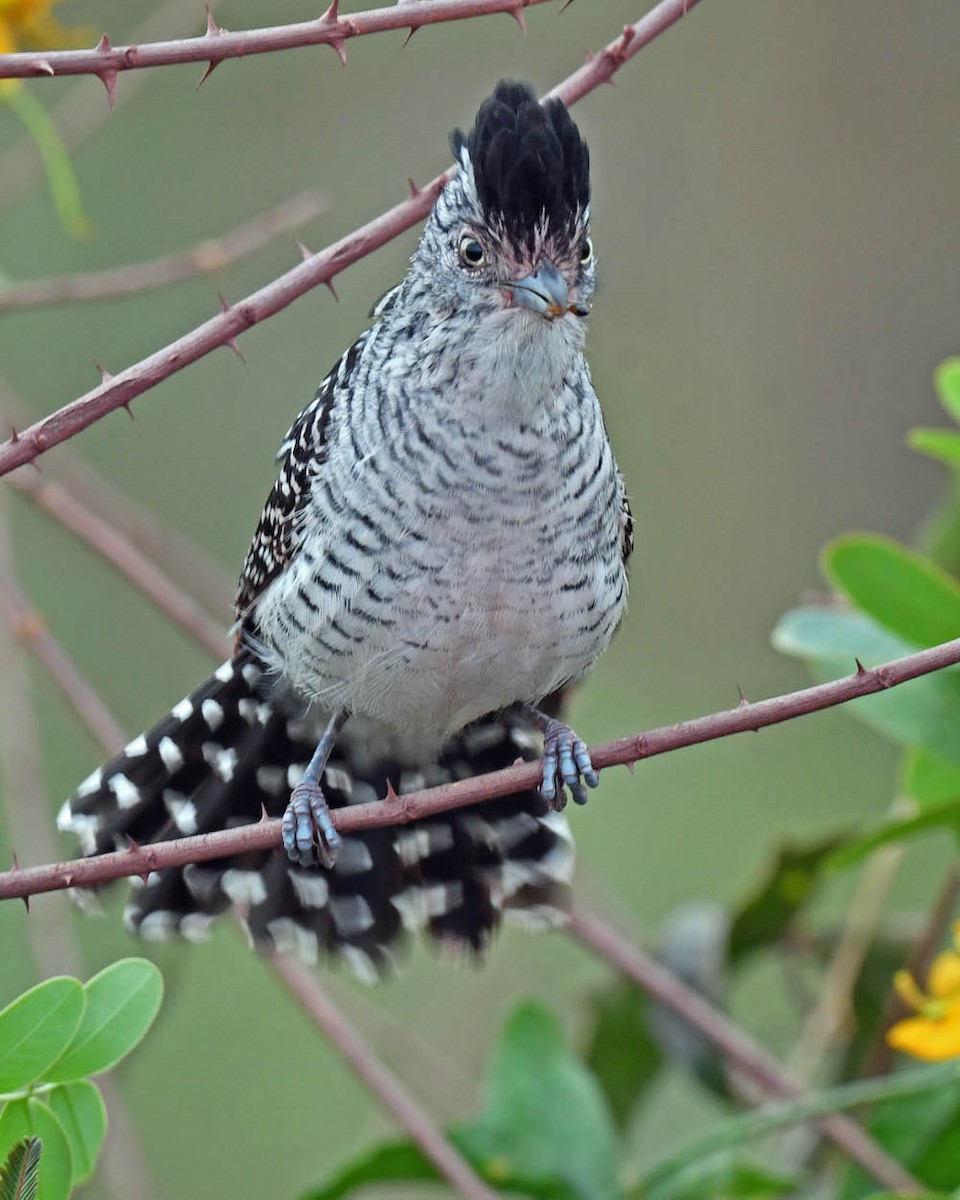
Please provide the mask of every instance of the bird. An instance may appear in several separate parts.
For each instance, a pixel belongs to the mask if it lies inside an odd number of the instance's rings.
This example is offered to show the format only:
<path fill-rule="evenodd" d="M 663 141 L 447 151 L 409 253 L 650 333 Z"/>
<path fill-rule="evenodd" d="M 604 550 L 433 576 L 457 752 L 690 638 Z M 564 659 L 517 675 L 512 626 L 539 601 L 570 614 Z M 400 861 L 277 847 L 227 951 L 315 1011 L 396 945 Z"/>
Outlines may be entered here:
<path fill-rule="evenodd" d="M 434 203 L 404 278 L 373 307 L 369 326 L 339 360 L 292 424 L 277 456 L 279 469 L 244 562 L 236 596 L 234 653 L 205 682 L 75 789 L 57 818 L 88 855 L 282 816 L 282 847 L 153 872 L 134 883 L 124 922 L 143 937 L 205 939 L 215 918 L 234 907 L 254 946 L 315 960 L 335 957 L 370 982 L 392 972 L 407 932 L 421 930 L 455 956 L 480 956 L 504 916 L 534 928 L 557 925 L 569 909 L 574 850 L 564 811 L 567 793 L 580 804 L 599 780 L 586 745 L 561 717 L 567 697 L 603 654 L 625 613 L 634 521 L 583 350 L 598 277 L 591 231 L 589 149 L 563 102 L 539 101 L 531 85 L 504 79 L 480 105 L 471 129 L 450 134 L 456 168 Z M 402 826 L 339 836 L 329 811 L 542 758 L 541 786 Z"/>

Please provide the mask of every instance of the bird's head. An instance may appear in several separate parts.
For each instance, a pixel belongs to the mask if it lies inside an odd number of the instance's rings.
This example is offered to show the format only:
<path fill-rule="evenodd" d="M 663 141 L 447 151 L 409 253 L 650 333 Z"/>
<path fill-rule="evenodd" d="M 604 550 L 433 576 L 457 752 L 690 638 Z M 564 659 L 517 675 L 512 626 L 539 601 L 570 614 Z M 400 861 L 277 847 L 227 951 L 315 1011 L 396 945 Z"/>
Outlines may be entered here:
<path fill-rule="evenodd" d="M 454 131 L 450 140 L 460 169 L 443 191 L 425 229 L 420 251 L 431 264 L 437 299 L 456 310 L 471 309 L 516 333 L 519 322 L 530 337 L 552 325 L 577 343 L 582 342 L 582 324 L 590 309 L 596 285 L 594 253 L 589 234 L 589 151 L 564 104 L 555 98 L 541 105 L 530 85 L 502 81 L 480 107 L 470 132 Z"/>

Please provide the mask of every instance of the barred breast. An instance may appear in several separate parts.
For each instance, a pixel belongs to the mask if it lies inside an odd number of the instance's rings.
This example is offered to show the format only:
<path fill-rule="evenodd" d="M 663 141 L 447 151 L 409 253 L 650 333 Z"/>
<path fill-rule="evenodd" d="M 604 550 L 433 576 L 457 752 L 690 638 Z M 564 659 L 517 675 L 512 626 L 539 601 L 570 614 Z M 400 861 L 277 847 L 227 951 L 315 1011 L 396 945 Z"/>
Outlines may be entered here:
<path fill-rule="evenodd" d="M 536 701 L 586 673 L 604 651 L 624 611 L 627 581 L 619 543 L 622 488 L 589 378 L 585 371 L 562 383 L 556 396 L 528 421 L 497 418 L 442 402 L 410 404 L 403 386 L 345 407 L 330 428 L 331 452 L 313 484 L 302 546 L 290 566 L 271 586 L 256 611 L 267 660 L 295 689 L 328 710 L 342 706 L 403 730 L 423 749 L 437 746 L 471 720 L 519 701 Z"/>

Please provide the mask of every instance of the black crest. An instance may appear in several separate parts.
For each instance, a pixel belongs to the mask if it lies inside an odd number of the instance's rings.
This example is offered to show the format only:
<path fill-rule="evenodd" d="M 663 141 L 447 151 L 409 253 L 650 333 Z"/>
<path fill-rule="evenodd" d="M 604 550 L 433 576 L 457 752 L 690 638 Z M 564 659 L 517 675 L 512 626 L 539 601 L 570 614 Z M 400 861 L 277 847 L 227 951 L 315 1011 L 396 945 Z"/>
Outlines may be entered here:
<path fill-rule="evenodd" d="M 554 230 L 570 229 L 579 210 L 585 209 L 589 201 L 589 150 L 563 103 L 554 98 L 541 105 L 532 87 L 524 83 L 501 81 L 480 108 L 470 134 L 455 130 L 450 139 L 456 155 L 464 146 L 470 154 L 478 196 L 486 217 L 493 222 L 501 218 L 508 229 L 526 238 L 544 214 Z"/>

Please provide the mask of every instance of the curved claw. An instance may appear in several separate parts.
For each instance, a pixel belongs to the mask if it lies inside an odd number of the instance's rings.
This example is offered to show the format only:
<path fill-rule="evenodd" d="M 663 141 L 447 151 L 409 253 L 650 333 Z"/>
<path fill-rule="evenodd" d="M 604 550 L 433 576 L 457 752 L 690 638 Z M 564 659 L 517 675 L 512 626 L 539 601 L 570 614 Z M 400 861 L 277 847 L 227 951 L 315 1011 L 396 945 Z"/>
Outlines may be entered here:
<path fill-rule="evenodd" d="M 547 724 L 544 731 L 544 749 L 541 794 L 555 811 L 561 811 L 566 805 L 565 786 L 576 804 L 584 805 L 589 797 L 585 788 L 595 788 L 599 782 L 599 775 L 593 766 L 587 746 L 583 741 L 570 727 L 552 718 Z"/>
<path fill-rule="evenodd" d="M 284 848 L 289 858 L 301 867 L 313 867 L 319 865 L 329 869 L 333 867 L 341 839 L 331 820 L 329 809 L 320 787 L 311 780 L 303 780 L 294 789 L 282 820 L 282 839 Z"/>

